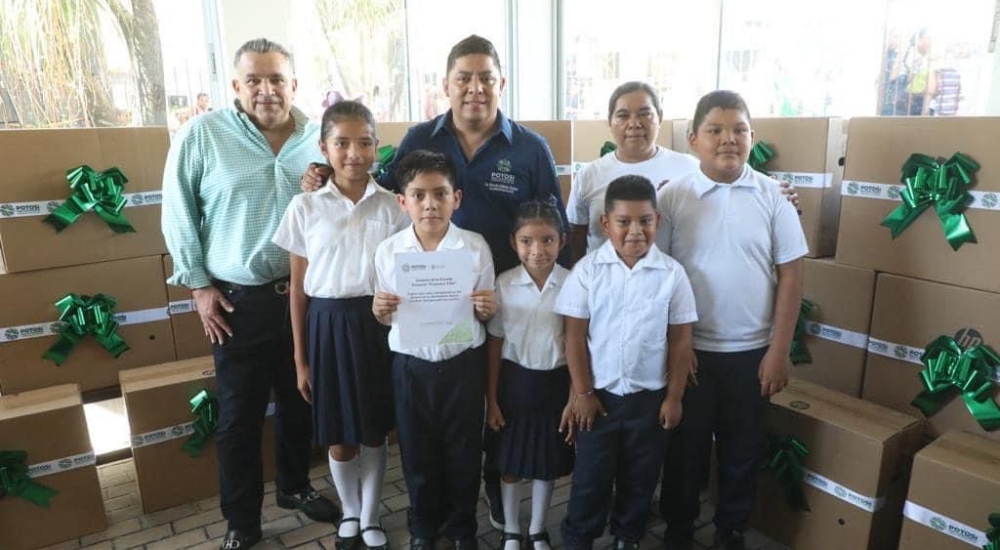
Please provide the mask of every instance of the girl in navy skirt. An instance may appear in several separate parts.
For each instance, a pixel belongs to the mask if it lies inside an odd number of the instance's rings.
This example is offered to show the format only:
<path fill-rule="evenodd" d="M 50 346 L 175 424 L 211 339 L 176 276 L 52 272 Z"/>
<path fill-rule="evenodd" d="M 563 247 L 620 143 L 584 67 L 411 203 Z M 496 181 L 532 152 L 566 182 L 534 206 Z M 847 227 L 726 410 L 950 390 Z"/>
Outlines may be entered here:
<path fill-rule="evenodd" d="M 319 147 L 333 169 L 330 181 L 318 191 L 294 196 L 272 241 L 290 252 L 291 274 L 291 315 L 299 391 L 312 406 L 316 443 L 329 447 L 330 470 L 345 513 L 338 529 L 338 550 L 355 550 L 363 542 L 370 549 L 385 549 L 389 545 L 379 522 L 379 509 L 385 466 L 385 437 L 393 427 L 391 383 L 391 358 L 387 340 L 387 328 L 377 322 L 371 310 L 375 287 L 374 256 L 379 243 L 409 223 L 394 194 L 378 186 L 370 175 L 378 143 L 373 115 L 362 103 L 344 100 L 326 109 L 322 121 Z"/>
<path fill-rule="evenodd" d="M 501 492 L 505 521 L 501 550 L 518 550 L 523 540 L 518 514 L 520 479 L 531 479 L 532 512 L 528 535 L 533 550 L 550 550 L 550 545 L 545 523 L 555 480 L 570 473 L 573 465 L 572 449 L 558 430 L 564 406 L 568 402 L 570 380 L 566 364 L 562 318 L 553 311 L 553 304 L 569 271 L 555 263 L 560 251 L 565 244 L 562 217 L 552 204 L 529 201 L 520 207 L 510 241 L 522 264 L 497 276 L 496 289 L 499 311 L 488 325 L 489 334 L 488 426 L 497 433 L 495 455 L 501 478 Z"/>

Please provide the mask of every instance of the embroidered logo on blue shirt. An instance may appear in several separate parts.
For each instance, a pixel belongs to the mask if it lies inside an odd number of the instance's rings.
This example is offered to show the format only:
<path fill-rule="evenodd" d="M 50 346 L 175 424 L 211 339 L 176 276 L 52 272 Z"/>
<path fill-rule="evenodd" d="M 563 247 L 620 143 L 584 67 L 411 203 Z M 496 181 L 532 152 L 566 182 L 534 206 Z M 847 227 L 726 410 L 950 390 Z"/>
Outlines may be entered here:
<path fill-rule="evenodd" d="M 512 195 L 517 192 L 517 188 L 515 176 L 511 171 L 512 167 L 510 160 L 506 159 L 500 159 L 497 163 L 495 171 L 491 172 L 490 177 L 490 181 L 486 182 L 485 186 L 489 191 L 503 193 Z"/>

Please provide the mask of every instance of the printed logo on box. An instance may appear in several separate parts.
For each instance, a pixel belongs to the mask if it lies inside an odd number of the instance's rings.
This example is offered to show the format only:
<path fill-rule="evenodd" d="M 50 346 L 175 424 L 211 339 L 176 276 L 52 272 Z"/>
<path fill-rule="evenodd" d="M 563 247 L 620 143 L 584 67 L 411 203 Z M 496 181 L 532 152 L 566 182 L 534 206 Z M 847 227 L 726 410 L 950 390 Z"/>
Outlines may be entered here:
<path fill-rule="evenodd" d="M 901 195 L 901 187 L 894 185 L 889 188 L 887 193 L 889 198 L 894 199 L 899 199 Z"/>
<path fill-rule="evenodd" d="M 133 206 L 141 206 L 144 202 L 142 194 L 138 194 L 131 195 L 131 202 Z"/>
<path fill-rule="evenodd" d="M 154 204 L 162 202 L 162 192 L 155 192 L 153 193 L 148 193 L 144 194 L 145 199 L 144 199 L 147 204 Z"/>
<path fill-rule="evenodd" d="M 824 489 L 828 488 L 829 484 L 826 480 L 818 476 L 811 472 L 807 472 L 806 475 L 805 480 L 808 484 L 819 487 Z"/>
<path fill-rule="evenodd" d="M 64 322 L 57 322 L 50 323 L 49 327 L 49 331 L 54 334 L 57 334 L 61 332 L 64 326 Z"/>
<path fill-rule="evenodd" d="M 143 443 L 144 439 L 142 435 L 136 435 L 131 437 L 131 446 L 136 447 L 141 446 Z"/>
<path fill-rule="evenodd" d="M 116 313 L 113 317 L 116 322 L 120 324 L 125 324 L 127 320 L 127 314 L 125 313 Z"/>
<path fill-rule="evenodd" d="M 939 531 L 945 531 L 948 527 L 946 522 L 942 518 L 935 516 L 930 519 L 929 523 L 931 527 Z"/>
<path fill-rule="evenodd" d="M 981 201 L 983 206 L 987 208 L 995 208 L 1000 200 L 1000 196 L 992 192 L 990 192 L 983 195 Z"/>
<path fill-rule="evenodd" d="M 956 537 L 976 545 L 979 539 L 978 535 L 964 528 L 952 524 L 948 524 L 947 529 L 948 533 Z"/>
<path fill-rule="evenodd" d="M 182 436 L 183 435 L 185 430 L 183 426 L 177 425 L 179 426 L 175 426 L 171 427 L 171 434 L 176 437 Z"/>
<path fill-rule="evenodd" d="M 7 328 L 4 333 L 5 339 L 9 341 L 15 340 L 19 338 L 19 332 L 17 328 Z"/>
<path fill-rule="evenodd" d="M 46 204 L 46 208 L 49 213 L 52 213 L 62 205 L 62 203 L 58 201 L 50 201 Z"/>
<path fill-rule="evenodd" d="M 62 470 L 71 469 L 74 463 L 72 459 L 68 458 L 65 458 L 58 461 L 58 467 Z"/>
<path fill-rule="evenodd" d="M 838 485 L 834 488 L 834 492 L 836 496 L 842 499 L 846 498 L 847 496 L 847 491 L 842 487 Z"/>
<path fill-rule="evenodd" d="M 169 314 L 173 315 L 177 314 L 186 313 L 193 311 L 193 309 L 190 302 L 186 301 L 182 302 L 171 303 L 169 306 Z"/>
<path fill-rule="evenodd" d="M 52 470 L 52 463 L 46 463 L 44 464 L 37 465 L 29 467 L 29 476 L 33 477 L 37 477 Z"/>
<path fill-rule="evenodd" d="M 985 343 L 981 333 L 972 328 L 966 327 L 957 331 L 954 336 L 956 342 L 963 350 Z"/>
<path fill-rule="evenodd" d="M 822 327 L 817 323 L 811 323 L 808 328 L 808 332 L 813 335 L 820 335 L 822 330 Z"/>
<path fill-rule="evenodd" d="M 884 342 L 878 342 L 870 339 L 869 344 L 869 350 L 875 353 L 879 353 L 884 354 L 888 352 L 888 344 Z"/>
<path fill-rule="evenodd" d="M 852 181 L 848 183 L 847 188 L 848 194 L 853 195 L 857 195 L 859 191 L 859 186 L 857 182 Z"/>
<path fill-rule="evenodd" d="M 15 210 L 13 205 L 9 204 L 0 204 L 0 214 L 4 217 L 9 217 L 14 215 Z"/>
<path fill-rule="evenodd" d="M 908 355 L 908 351 L 905 346 L 901 345 L 896 345 L 893 351 L 895 356 L 900 359 L 905 359 Z"/>

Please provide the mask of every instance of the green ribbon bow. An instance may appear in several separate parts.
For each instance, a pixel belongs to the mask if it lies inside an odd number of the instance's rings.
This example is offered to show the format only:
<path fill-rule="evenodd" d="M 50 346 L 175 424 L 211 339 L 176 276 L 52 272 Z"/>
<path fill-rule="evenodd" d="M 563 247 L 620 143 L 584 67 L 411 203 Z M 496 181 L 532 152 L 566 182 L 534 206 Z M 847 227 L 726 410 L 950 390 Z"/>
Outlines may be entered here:
<path fill-rule="evenodd" d="M 988 544 L 982 547 L 985 550 L 1000 550 L 1000 513 L 994 513 L 989 516 L 988 520 L 991 528 L 986 533 Z"/>
<path fill-rule="evenodd" d="M 802 442 L 794 436 L 783 436 L 771 435 L 769 439 L 768 450 L 765 456 L 767 457 L 762 467 L 770 471 L 775 475 L 785 494 L 786 501 L 792 508 L 804 511 L 811 511 L 804 494 L 803 487 L 805 476 L 803 460 L 810 452 Z"/>
<path fill-rule="evenodd" d="M 205 444 L 218 428 L 218 400 L 207 390 L 203 390 L 189 400 L 195 418 L 193 425 L 194 432 L 181 448 L 193 458 L 197 458 L 201 453 Z"/>
<path fill-rule="evenodd" d="M 27 463 L 27 453 L 23 451 L 0 451 L 0 498 L 7 496 L 20 497 L 38 506 L 48 508 L 50 499 L 59 492 L 58 491 L 35 482 L 29 477 Z"/>
<path fill-rule="evenodd" d="M 119 325 L 114 319 L 114 309 L 116 302 L 113 297 L 102 294 L 92 296 L 71 294 L 65 296 L 54 304 L 60 312 L 59 319 L 62 323 L 59 340 L 46 351 L 43 357 L 61 365 L 78 342 L 88 335 L 93 336 L 113 357 L 118 358 L 121 354 L 130 349 L 128 345 L 116 332 Z"/>
<path fill-rule="evenodd" d="M 972 186 L 972 175 L 980 169 L 979 163 L 957 151 L 950 159 L 942 164 L 932 157 L 921 154 L 912 154 L 903 166 L 901 180 L 905 187 L 900 194 L 903 202 L 882 221 L 880 225 L 890 228 L 893 240 L 899 235 L 930 206 L 934 206 L 949 245 L 956 251 L 965 243 L 977 241 L 965 215 L 966 206 L 974 199 L 967 189 Z"/>
<path fill-rule="evenodd" d="M 135 232 L 134 228 L 121 212 L 127 201 L 122 194 L 124 185 L 128 180 L 121 170 L 116 167 L 98 173 L 86 164 L 67 171 L 67 175 L 72 193 L 63 204 L 56 208 L 45 220 L 56 228 L 57 234 L 73 223 L 84 213 L 92 210 L 100 216 L 115 233 Z"/>
<path fill-rule="evenodd" d="M 801 302 L 800 310 L 798 318 L 796 322 L 790 349 L 790 358 L 793 365 L 798 365 L 802 363 L 812 364 L 812 357 L 806 346 L 805 340 L 808 334 L 807 325 L 808 317 L 815 308 L 815 304 L 808 300 L 803 298 Z"/>
<path fill-rule="evenodd" d="M 953 338 L 942 335 L 929 344 L 920 359 L 926 368 L 919 374 L 925 388 L 911 403 L 929 418 L 954 397 L 956 390 L 961 393 L 967 407 L 974 418 L 984 430 L 993 431 L 1000 427 L 1000 409 L 992 396 L 994 388 L 990 375 L 1000 363 L 1000 355 L 988 346 L 980 344 L 963 350 Z"/>
<path fill-rule="evenodd" d="M 775 156 L 775 152 L 770 145 L 763 141 L 757 141 L 752 148 L 748 159 L 748 163 L 751 168 L 765 175 L 770 176 L 770 173 L 765 169 L 765 165 Z"/>
<path fill-rule="evenodd" d="M 601 157 L 616 150 L 618 146 L 614 143 L 606 140 L 600 149 L 600 157 Z"/>
<path fill-rule="evenodd" d="M 387 171 L 388 166 L 394 159 L 397 149 L 394 145 L 385 145 L 377 149 L 376 156 L 376 160 L 378 164 L 378 167 L 374 175 L 377 178 L 381 178 Z"/>

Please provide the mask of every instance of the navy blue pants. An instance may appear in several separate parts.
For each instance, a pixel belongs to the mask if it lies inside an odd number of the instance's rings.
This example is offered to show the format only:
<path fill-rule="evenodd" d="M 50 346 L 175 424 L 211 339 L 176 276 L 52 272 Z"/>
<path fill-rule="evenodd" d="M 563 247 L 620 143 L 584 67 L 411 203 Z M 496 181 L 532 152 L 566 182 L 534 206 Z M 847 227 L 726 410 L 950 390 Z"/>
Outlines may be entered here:
<path fill-rule="evenodd" d="M 219 426 L 215 437 L 218 453 L 221 510 L 231 529 L 252 530 L 259 528 L 263 495 L 263 478 L 261 452 L 263 425 L 272 390 L 275 397 L 275 420 L 277 477 L 275 486 L 283 492 L 295 492 L 305 489 L 309 482 L 308 477 L 312 430 L 310 409 L 297 390 L 286 282 L 250 287 L 217 282 L 217 286 L 234 307 L 234 312 L 223 314 L 234 332 L 222 345 L 213 345 L 219 407 Z"/>
<path fill-rule="evenodd" d="M 610 512 L 610 533 L 619 539 L 637 543 L 645 533 L 649 511 L 668 435 L 659 424 L 659 413 L 666 390 L 638 392 L 621 397 L 599 389 L 596 393 L 607 413 L 606 417 L 596 417 L 591 431 L 578 432 L 576 440 L 576 459 L 567 514 L 561 526 L 565 546 L 583 549 L 591 548 L 593 540 L 602 536 Z"/>
<path fill-rule="evenodd" d="M 411 536 L 433 540 L 440 526 L 445 525 L 444 535 L 451 540 L 474 538 L 477 530 L 476 509 L 479 492 L 487 365 L 484 345 L 442 362 L 429 362 L 399 352 L 394 356 L 392 373 L 397 427 L 403 472 L 409 496 L 408 527 Z"/>
<path fill-rule="evenodd" d="M 714 434 L 718 467 L 718 504 L 714 521 L 718 533 L 726 534 L 745 528 L 755 498 L 757 470 L 765 434 L 765 413 L 768 400 L 760 395 L 758 368 L 767 348 L 742 352 L 726 353 L 696 351 L 698 362 L 697 385 L 688 386 L 684 396 L 682 421 L 671 436 L 664 465 L 661 492 L 661 512 L 667 523 L 666 537 L 670 540 L 689 541 L 693 535 L 694 523 L 700 512 L 699 492 L 704 485 L 706 466 L 710 460 Z"/>

